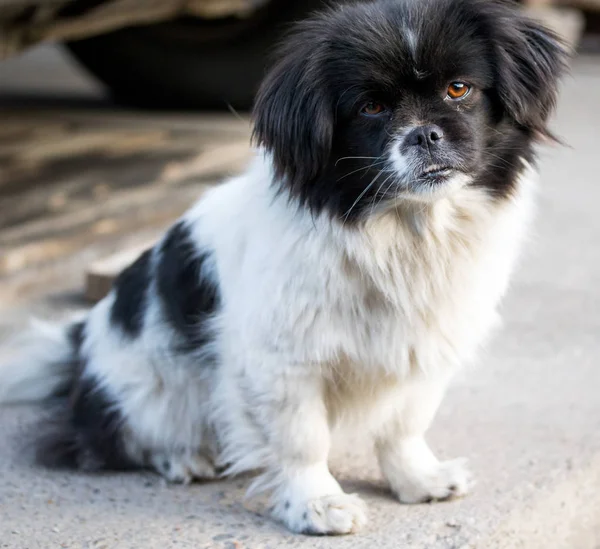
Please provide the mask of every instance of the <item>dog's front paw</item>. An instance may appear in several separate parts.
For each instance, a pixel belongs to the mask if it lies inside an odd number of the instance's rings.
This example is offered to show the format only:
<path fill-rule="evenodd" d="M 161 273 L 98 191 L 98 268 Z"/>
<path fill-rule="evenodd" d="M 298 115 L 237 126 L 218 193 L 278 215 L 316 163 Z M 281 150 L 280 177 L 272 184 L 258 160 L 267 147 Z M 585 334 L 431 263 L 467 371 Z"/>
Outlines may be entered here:
<path fill-rule="evenodd" d="M 292 531 L 310 535 L 340 535 L 354 533 L 367 523 L 366 506 L 362 500 L 356 495 L 343 493 L 316 498 L 308 501 L 294 503 L 289 501 L 284 502 L 282 506 L 274 510 L 275 516 L 280 520 Z"/>
<path fill-rule="evenodd" d="M 421 471 L 417 474 L 408 475 L 403 478 L 401 482 L 392 487 L 399 500 L 404 503 L 418 503 L 445 500 L 466 495 L 474 484 L 473 477 L 467 467 L 467 460 L 462 458 L 437 463 L 431 469 Z"/>

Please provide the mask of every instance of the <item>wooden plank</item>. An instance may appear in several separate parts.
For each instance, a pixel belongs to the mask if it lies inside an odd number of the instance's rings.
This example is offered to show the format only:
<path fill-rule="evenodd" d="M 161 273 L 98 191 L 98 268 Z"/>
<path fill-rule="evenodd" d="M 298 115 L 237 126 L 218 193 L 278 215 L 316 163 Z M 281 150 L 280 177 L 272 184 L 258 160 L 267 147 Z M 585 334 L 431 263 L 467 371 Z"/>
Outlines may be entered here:
<path fill-rule="evenodd" d="M 52 308 L 57 302 L 70 307 L 73 303 L 79 307 L 89 302 L 85 301 L 84 287 L 86 274 L 86 267 L 103 258 L 120 251 L 136 247 L 158 239 L 163 229 L 142 228 L 119 235 L 112 235 L 99 239 L 88 245 L 74 250 L 57 261 L 48 262 L 30 267 L 26 267 L 14 273 L 0 277 L 0 316 L 4 315 L 3 311 L 17 308 L 24 303 L 45 302 Z"/>
<path fill-rule="evenodd" d="M 124 257 L 155 241 L 168 225 L 192 205 L 206 188 L 243 169 L 250 156 L 248 123 L 231 115 L 211 115 L 142 113 L 51 109 L 20 110 L 0 108 L 0 280 L 0 309 L 9 310 L 23 302 L 69 293 L 84 295 L 84 284 L 90 298 L 96 300 L 104 294 L 113 274 L 99 272 L 98 277 L 87 279 L 88 271 L 98 269 L 98 261 L 114 254 Z M 118 272 L 127 261 L 123 258 L 111 271 Z"/>
<path fill-rule="evenodd" d="M 204 113 L 196 114 L 187 112 L 181 113 L 174 113 L 135 111 L 125 111 L 71 107 L 67 110 L 62 108 L 36 107 L 24 107 L 12 106 L 8 108 L 0 108 L 2 123 L 0 127 L 0 140 L 6 132 L 21 132 L 24 128 L 35 131 L 41 126 L 52 124 L 56 127 L 81 128 L 99 127 L 164 129 L 177 132 L 186 131 L 197 133 L 211 133 L 218 142 L 222 136 L 237 137 L 249 135 L 250 125 L 249 117 L 244 114 L 233 113 L 219 114 Z"/>
<path fill-rule="evenodd" d="M 155 241 L 153 240 L 132 247 L 96 261 L 89 266 L 86 273 L 86 283 L 85 294 L 87 299 L 92 302 L 96 302 L 102 299 L 110 290 L 116 276 L 135 261 L 142 253 L 150 248 L 154 245 Z"/>
<path fill-rule="evenodd" d="M 56 218 L 43 218 L 16 228 L 5 229 L 0 236 L 0 275 L 16 274 L 20 269 L 38 266 L 46 262 L 59 260 L 85 247 L 105 238 L 116 238 L 120 235 L 138 230 L 166 226 L 183 213 L 201 192 L 203 186 L 191 186 L 175 190 L 164 188 L 147 188 L 121 193 L 107 201 L 100 207 L 96 205 L 87 205 L 78 210 Z"/>
<path fill-rule="evenodd" d="M 73 127 L 57 125 L 55 117 L 49 117 L 46 127 L 42 120 L 35 131 L 31 134 L 27 115 L 22 122 L 21 131 L 14 121 L 9 124 L 10 131 L 3 133 L 0 129 L 0 159 L 3 168 L 0 173 L 0 275 L 9 275 L 19 270 L 63 258 L 107 235 L 117 235 L 169 224 L 195 201 L 207 183 L 213 183 L 242 169 L 250 157 L 248 128 L 235 119 L 236 127 L 227 118 L 222 132 L 214 128 L 220 119 L 196 117 L 202 129 L 182 129 L 140 130 L 129 126 L 138 118 L 130 116 L 113 116 L 114 127 L 98 128 L 107 122 L 101 117 L 89 116 L 85 122 L 78 121 Z"/>

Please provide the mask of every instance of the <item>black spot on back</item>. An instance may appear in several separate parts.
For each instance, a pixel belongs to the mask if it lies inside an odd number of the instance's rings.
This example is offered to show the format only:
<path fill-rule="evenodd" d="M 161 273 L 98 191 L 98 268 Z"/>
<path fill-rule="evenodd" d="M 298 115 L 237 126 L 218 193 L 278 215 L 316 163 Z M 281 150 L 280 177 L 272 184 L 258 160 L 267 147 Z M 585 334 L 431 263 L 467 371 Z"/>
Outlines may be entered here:
<path fill-rule="evenodd" d="M 183 350 L 193 350 L 203 345 L 211 338 L 204 321 L 217 309 L 219 300 L 218 287 L 208 274 L 210 255 L 200 253 L 192 241 L 188 228 L 181 221 L 170 229 L 161 247 L 160 259 L 157 268 L 157 289 L 166 319 L 181 337 Z"/>
<path fill-rule="evenodd" d="M 150 278 L 150 268 L 151 250 L 147 250 L 131 265 L 118 276 L 114 283 L 115 299 L 111 311 L 111 321 L 132 337 L 136 337 L 140 332 L 143 326 L 144 314 L 146 307 L 147 295 Z"/>

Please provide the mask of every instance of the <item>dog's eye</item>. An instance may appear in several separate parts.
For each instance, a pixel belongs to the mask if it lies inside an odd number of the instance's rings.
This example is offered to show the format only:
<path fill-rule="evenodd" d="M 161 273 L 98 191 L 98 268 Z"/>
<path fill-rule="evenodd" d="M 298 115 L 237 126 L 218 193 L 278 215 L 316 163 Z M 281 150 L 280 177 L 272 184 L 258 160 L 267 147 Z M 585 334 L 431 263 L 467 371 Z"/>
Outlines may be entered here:
<path fill-rule="evenodd" d="M 361 109 L 361 113 L 370 116 L 374 116 L 382 114 L 386 111 L 386 107 L 380 103 L 375 102 L 371 101 L 364 105 Z"/>
<path fill-rule="evenodd" d="M 466 83 L 457 81 L 450 84 L 447 89 L 447 97 L 453 100 L 457 100 L 465 98 L 469 93 L 471 91 L 471 87 Z"/>

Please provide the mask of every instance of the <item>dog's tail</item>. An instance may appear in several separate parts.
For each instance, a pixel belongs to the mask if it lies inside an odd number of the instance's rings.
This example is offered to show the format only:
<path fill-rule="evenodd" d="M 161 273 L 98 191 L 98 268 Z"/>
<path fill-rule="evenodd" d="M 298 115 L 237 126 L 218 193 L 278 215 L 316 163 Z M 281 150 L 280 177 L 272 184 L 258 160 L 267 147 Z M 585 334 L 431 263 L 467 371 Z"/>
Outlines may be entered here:
<path fill-rule="evenodd" d="M 0 404 L 43 401 L 48 398 L 67 395 L 77 374 L 84 322 L 77 321 L 64 325 L 53 325 L 33 319 L 28 329 L 0 345 Z"/>

